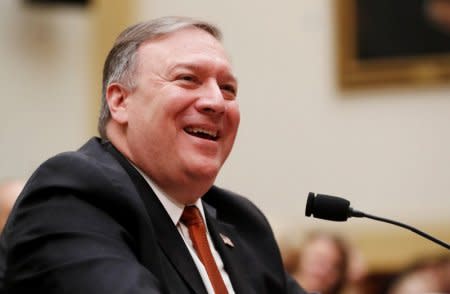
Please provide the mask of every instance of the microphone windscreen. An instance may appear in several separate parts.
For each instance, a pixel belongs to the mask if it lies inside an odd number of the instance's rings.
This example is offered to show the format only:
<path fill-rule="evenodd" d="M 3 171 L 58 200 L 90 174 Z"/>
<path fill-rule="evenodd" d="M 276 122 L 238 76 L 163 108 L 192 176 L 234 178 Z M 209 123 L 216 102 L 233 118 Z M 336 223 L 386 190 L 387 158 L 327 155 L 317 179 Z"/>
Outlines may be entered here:
<path fill-rule="evenodd" d="M 306 216 L 310 216 L 312 215 L 317 218 L 335 221 L 345 221 L 349 218 L 350 202 L 347 200 L 339 197 L 327 195 L 319 194 L 314 197 L 314 193 L 310 192 L 308 196 L 305 213 Z"/>

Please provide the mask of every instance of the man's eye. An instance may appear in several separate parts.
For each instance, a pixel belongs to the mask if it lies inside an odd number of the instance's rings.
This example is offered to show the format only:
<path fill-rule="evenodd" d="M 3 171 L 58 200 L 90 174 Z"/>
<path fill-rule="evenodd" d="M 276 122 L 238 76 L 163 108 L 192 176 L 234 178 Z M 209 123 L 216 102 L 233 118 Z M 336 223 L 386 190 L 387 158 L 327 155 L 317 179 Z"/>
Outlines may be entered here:
<path fill-rule="evenodd" d="M 197 80 L 195 76 L 191 75 L 181 75 L 177 78 L 180 80 L 186 81 L 193 82 Z"/>
<path fill-rule="evenodd" d="M 232 85 L 225 84 L 227 85 L 223 85 L 222 84 L 221 89 L 230 93 L 234 95 L 236 95 L 237 91 L 235 87 Z"/>

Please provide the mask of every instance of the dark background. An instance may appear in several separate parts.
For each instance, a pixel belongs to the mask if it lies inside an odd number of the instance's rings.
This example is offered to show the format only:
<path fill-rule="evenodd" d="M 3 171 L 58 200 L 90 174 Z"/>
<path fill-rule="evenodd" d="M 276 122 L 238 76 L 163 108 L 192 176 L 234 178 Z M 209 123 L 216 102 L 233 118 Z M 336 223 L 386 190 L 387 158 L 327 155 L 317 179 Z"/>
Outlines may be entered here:
<path fill-rule="evenodd" d="M 389 58 L 437 55 L 440 54 L 450 53 L 450 34 L 438 28 L 427 16 L 425 10 L 426 0 L 356 0 L 357 50 L 357 57 L 362 60 L 370 60 L 380 58 Z"/>

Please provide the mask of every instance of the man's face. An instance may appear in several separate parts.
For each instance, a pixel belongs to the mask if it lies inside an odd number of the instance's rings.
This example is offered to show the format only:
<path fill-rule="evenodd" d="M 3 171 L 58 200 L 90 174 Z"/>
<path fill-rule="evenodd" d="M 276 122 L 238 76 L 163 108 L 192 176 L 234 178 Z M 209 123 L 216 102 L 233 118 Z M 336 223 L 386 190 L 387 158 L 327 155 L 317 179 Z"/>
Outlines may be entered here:
<path fill-rule="evenodd" d="M 129 159 L 148 175 L 164 190 L 170 194 L 170 190 L 193 182 L 204 181 L 211 185 L 231 150 L 236 136 L 240 118 L 238 106 L 236 99 L 237 83 L 231 72 L 231 66 L 224 49 L 219 41 L 205 31 L 195 28 L 187 28 L 145 43 L 138 49 L 137 70 L 135 77 L 136 88 L 130 93 L 125 102 L 127 116 L 126 141 Z M 191 195 L 196 198 L 202 195 Z M 186 199 L 177 199 L 184 202 Z"/>

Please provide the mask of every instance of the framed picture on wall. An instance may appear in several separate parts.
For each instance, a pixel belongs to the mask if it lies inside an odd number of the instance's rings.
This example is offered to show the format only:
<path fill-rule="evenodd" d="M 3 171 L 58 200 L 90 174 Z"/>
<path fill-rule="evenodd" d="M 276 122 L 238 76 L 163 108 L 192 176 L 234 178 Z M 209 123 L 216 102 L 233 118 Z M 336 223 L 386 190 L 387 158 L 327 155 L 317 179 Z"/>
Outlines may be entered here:
<path fill-rule="evenodd" d="M 339 85 L 344 89 L 393 85 L 417 85 L 450 82 L 450 0 L 336 0 L 337 21 Z"/>

